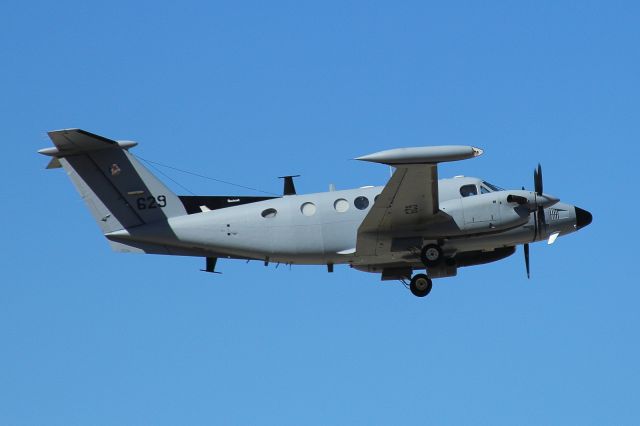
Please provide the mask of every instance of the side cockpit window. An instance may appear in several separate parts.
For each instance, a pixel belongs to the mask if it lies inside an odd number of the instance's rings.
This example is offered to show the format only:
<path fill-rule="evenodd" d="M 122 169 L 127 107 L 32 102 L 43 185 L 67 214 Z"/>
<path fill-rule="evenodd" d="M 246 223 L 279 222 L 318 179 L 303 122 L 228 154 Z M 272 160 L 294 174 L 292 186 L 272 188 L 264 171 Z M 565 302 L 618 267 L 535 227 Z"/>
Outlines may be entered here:
<path fill-rule="evenodd" d="M 474 184 L 468 184 L 470 185 L 465 185 L 460 188 L 460 193 L 463 197 L 467 197 L 471 196 L 476 195 L 478 194 L 476 185 Z"/>
<path fill-rule="evenodd" d="M 491 191 L 483 185 L 480 186 L 481 194 L 483 194 L 490 193 Z"/>
<path fill-rule="evenodd" d="M 481 182 L 492 191 L 495 192 L 499 191 L 503 191 L 503 189 L 486 181 Z"/>

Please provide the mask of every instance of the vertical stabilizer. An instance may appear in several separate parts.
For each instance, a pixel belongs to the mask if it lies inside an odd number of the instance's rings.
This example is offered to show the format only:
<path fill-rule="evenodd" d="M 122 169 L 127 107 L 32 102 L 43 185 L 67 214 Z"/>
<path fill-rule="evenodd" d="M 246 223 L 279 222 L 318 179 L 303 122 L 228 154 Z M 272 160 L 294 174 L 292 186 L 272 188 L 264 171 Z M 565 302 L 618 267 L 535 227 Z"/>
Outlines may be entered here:
<path fill-rule="evenodd" d="M 67 129 L 48 133 L 55 146 L 41 150 L 40 153 L 54 157 L 65 170 L 71 179 L 103 233 L 133 228 L 144 224 L 163 221 L 168 218 L 186 214 L 185 208 L 179 198 L 136 159 L 127 149 L 136 145 L 132 142 L 118 142 L 78 129 Z"/>

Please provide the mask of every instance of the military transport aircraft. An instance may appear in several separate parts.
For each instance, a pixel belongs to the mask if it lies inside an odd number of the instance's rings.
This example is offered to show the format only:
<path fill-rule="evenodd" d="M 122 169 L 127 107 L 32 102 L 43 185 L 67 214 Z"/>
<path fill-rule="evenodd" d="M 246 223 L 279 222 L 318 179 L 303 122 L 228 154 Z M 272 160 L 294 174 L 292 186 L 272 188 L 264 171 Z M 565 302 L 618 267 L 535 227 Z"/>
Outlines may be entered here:
<path fill-rule="evenodd" d="M 76 128 L 48 132 L 54 146 L 38 152 L 53 157 L 47 168 L 64 167 L 114 251 L 205 257 L 205 272 L 215 272 L 217 258 L 256 260 L 292 264 L 325 265 L 331 273 L 335 264 L 347 264 L 358 270 L 380 274 L 382 280 L 408 281 L 413 295 L 424 297 L 431 291 L 433 278 L 456 276 L 458 268 L 501 260 L 513 254 L 517 245 L 524 245 L 526 271 L 529 276 L 529 243 L 544 240 L 551 244 L 560 236 L 574 232 L 591 223 L 592 215 L 583 209 L 559 202 L 558 198 L 544 193 L 540 165 L 534 172 L 535 191 L 502 189 L 481 179 L 461 176 L 438 180 L 437 163 L 475 158 L 484 152 L 473 146 L 434 146 L 392 149 L 363 156 L 356 159 L 392 166 L 395 170 L 385 187 L 372 187 L 298 195 L 291 176 L 286 177 L 283 197 L 221 196 L 177 196 L 137 160 L 129 151 L 136 142 L 111 140 Z M 427 271 L 413 275 L 414 270 Z"/>

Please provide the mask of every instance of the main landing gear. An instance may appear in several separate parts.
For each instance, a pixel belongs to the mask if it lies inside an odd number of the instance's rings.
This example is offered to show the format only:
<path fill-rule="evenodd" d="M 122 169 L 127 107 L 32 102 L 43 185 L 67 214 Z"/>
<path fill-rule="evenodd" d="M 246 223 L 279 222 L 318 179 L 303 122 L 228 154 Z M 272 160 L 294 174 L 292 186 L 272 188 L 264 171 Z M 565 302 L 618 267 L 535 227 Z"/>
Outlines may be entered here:
<path fill-rule="evenodd" d="M 430 292 L 432 288 L 432 280 L 425 274 L 417 274 L 411 278 L 409 287 L 411 291 L 414 295 L 418 297 L 422 297 L 427 296 Z"/>
<path fill-rule="evenodd" d="M 442 262 L 443 258 L 443 252 L 440 246 L 435 244 L 426 244 L 422 249 L 420 253 L 420 258 L 425 267 L 430 268 L 436 267 Z"/>
<path fill-rule="evenodd" d="M 427 269 L 431 268 L 435 268 L 442 264 L 444 260 L 443 249 L 437 244 L 427 244 L 420 250 L 420 258 L 423 264 Z M 425 274 L 416 274 L 410 279 L 409 287 L 412 294 L 418 297 L 424 297 L 428 295 L 432 288 L 432 280 Z"/>

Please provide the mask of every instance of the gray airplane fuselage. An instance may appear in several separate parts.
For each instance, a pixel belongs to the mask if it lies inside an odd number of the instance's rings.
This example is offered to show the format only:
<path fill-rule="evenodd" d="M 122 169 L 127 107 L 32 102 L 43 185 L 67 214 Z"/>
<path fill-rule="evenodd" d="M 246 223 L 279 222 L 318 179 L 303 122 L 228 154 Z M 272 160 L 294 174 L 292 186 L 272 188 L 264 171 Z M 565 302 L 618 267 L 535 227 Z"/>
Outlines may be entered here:
<path fill-rule="evenodd" d="M 527 198 L 535 197 L 533 192 L 518 190 L 492 190 L 479 178 L 457 177 L 438 180 L 438 196 L 440 210 L 451 218 L 435 225 L 427 223 L 422 227 L 395 231 L 393 239 L 400 242 L 397 249 L 371 259 L 355 254 L 358 229 L 383 187 L 372 187 L 298 195 L 291 195 L 232 207 L 169 218 L 167 224 L 150 224 L 136 229 L 118 231 L 105 235 L 113 241 L 133 241 L 208 251 L 220 257 L 225 256 L 294 264 L 349 264 L 367 271 L 367 265 L 379 265 L 390 264 L 411 257 L 411 241 L 420 241 L 419 246 L 430 239 L 430 228 L 435 229 L 446 256 L 455 258 L 458 253 L 477 251 L 489 252 L 498 249 L 545 239 L 556 232 L 565 235 L 575 231 L 579 228 L 575 206 L 555 201 L 544 210 L 547 226 L 540 230 L 536 229 L 534 214 L 507 201 L 508 196 L 517 194 Z M 461 187 L 475 186 L 477 194 L 466 196 L 461 195 Z M 420 268 L 420 260 L 415 256 L 415 268 Z"/>

